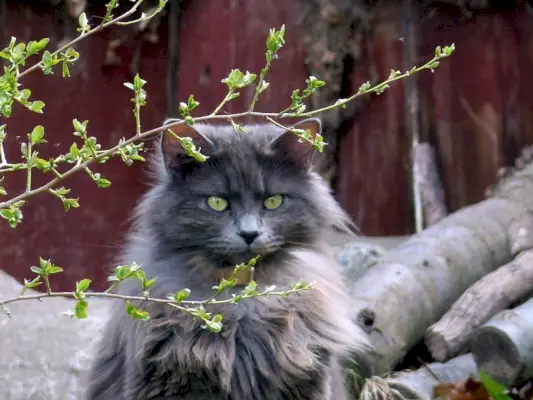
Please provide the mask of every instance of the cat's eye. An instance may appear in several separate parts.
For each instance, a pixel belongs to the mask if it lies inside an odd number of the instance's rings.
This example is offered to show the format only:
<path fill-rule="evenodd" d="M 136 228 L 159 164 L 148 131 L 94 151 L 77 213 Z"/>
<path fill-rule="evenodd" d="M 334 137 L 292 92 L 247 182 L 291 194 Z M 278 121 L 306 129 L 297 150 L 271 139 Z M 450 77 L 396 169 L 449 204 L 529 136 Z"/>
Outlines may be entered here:
<path fill-rule="evenodd" d="M 276 194 L 278 195 L 271 196 L 267 198 L 264 201 L 264 207 L 270 210 L 280 207 L 283 201 L 283 196 L 280 194 Z"/>
<path fill-rule="evenodd" d="M 217 211 L 223 211 L 227 209 L 229 205 L 228 201 L 225 199 L 221 197 L 215 196 L 209 196 L 207 200 L 207 202 L 210 208 Z"/>

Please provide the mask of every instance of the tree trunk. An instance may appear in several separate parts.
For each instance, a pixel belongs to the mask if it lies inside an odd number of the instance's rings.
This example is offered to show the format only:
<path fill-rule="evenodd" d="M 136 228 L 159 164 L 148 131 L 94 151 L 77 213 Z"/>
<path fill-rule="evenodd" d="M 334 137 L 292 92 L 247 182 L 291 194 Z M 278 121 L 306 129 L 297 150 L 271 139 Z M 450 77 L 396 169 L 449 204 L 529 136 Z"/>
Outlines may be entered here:
<path fill-rule="evenodd" d="M 493 378 L 504 384 L 509 385 L 519 384 L 526 379 L 530 378 L 533 372 L 533 297 L 530 300 L 511 310 L 505 310 L 497 314 L 475 332 L 471 344 L 472 353 L 479 370 L 485 371 Z"/>
<path fill-rule="evenodd" d="M 444 361 L 458 354 L 468 346 L 473 332 L 490 318 L 498 312 L 507 308 L 533 291 L 533 250 L 528 250 L 518 255 L 515 259 L 479 280 L 466 291 L 455 303 L 442 319 L 428 329 L 426 333 L 426 343 L 433 357 L 439 361 Z"/>
<path fill-rule="evenodd" d="M 533 208 L 533 162 L 501 179 L 499 184 L 492 188 L 489 198 L 469 207 L 463 208 L 409 239 L 383 256 L 364 276 L 349 285 L 355 311 L 375 318 L 366 318 L 371 341 L 375 347 L 372 370 L 375 375 L 391 371 L 410 349 L 423 338 L 426 329 L 443 315 L 468 287 L 501 265 L 511 261 L 508 243 L 508 231 L 512 222 L 525 212 Z"/>

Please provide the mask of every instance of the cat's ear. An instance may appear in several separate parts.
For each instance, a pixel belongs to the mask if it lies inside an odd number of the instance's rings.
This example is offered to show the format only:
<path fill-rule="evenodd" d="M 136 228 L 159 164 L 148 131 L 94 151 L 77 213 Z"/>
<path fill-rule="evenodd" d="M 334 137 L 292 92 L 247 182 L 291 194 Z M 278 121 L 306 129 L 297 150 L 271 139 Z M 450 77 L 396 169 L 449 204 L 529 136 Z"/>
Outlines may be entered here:
<path fill-rule="evenodd" d="M 293 132 L 289 131 L 285 131 L 271 143 L 271 148 L 278 152 L 284 153 L 291 158 L 302 164 L 304 167 L 308 168 L 312 165 L 314 150 L 312 144 L 307 141 L 300 141 L 300 138 Z M 316 118 L 310 118 L 298 122 L 298 123 L 292 126 L 295 129 L 309 130 L 313 137 L 321 133 L 322 128 L 320 119 Z"/>
<path fill-rule="evenodd" d="M 174 136 L 167 131 L 164 131 L 161 143 L 161 149 L 166 168 L 170 170 L 180 168 L 183 164 L 194 160 L 194 158 L 188 155 L 185 151 L 183 147 Z M 187 137 L 191 139 L 196 151 L 198 151 L 203 155 L 208 157 L 214 152 L 214 143 L 191 126 L 185 124 L 181 124 L 169 129 L 177 136 L 185 138 Z"/>

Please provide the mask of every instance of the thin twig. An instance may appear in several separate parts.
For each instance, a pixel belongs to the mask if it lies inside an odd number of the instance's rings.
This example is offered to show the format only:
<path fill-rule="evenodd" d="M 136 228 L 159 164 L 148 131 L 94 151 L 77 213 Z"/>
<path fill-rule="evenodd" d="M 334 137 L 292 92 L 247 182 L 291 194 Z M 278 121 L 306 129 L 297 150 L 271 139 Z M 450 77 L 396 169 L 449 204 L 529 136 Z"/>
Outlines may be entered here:
<path fill-rule="evenodd" d="M 138 0 L 129 10 L 117 17 L 110 21 L 96 27 L 85 33 L 80 35 L 54 52 L 51 53 L 52 57 L 58 54 L 72 46 L 83 39 L 100 31 L 107 27 L 115 24 L 135 13 L 144 0 Z M 16 78 L 19 79 L 40 68 L 43 66 L 43 61 L 40 61 L 29 68 L 17 74 Z"/>
<path fill-rule="evenodd" d="M 213 296 L 206 300 L 184 300 L 178 303 L 174 300 L 168 299 L 154 298 L 143 296 L 135 296 L 123 295 L 105 292 L 84 292 L 84 297 L 118 299 L 126 301 L 146 301 L 163 304 L 194 306 L 212 304 L 229 304 L 236 301 L 232 298 L 221 300 L 216 300 Z M 1 308 L 8 304 L 20 301 L 35 300 L 41 300 L 50 297 L 75 298 L 75 292 L 53 292 L 51 291 L 47 293 L 41 293 L 33 295 L 24 295 L 15 297 L 0 301 L 0 308 Z M 284 296 L 310 289 L 307 287 L 301 288 L 289 289 L 285 291 L 267 291 L 256 293 L 252 295 L 243 294 L 242 299 L 249 297 Z"/>
<path fill-rule="evenodd" d="M 32 144 L 31 137 L 28 141 L 27 150 L 27 170 L 26 189 L 26 193 L 31 191 L 31 187 L 32 169 L 32 165 L 31 161 L 32 155 Z"/>

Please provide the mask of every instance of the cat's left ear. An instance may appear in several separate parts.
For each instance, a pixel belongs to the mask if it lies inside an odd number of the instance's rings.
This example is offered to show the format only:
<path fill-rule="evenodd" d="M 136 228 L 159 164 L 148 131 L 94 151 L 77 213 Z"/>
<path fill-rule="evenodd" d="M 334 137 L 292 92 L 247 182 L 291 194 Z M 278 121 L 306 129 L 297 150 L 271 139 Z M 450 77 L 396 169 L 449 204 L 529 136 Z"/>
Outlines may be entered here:
<path fill-rule="evenodd" d="M 285 131 L 271 143 L 271 148 L 279 152 L 285 153 L 293 159 L 303 164 L 304 167 L 308 168 L 312 165 L 314 150 L 312 144 L 307 141 L 300 141 L 300 138 L 294 133 L 290 131 Z M 298 122 L 298 123 L 292 126 L 296 129 L 309 130 L 313 138 L 317 134 L 321 134 L 322 127 L 320 119 L 316 118 L 310 118 Z"/>
<path fill-rule="evenodd" d="M 175 137 L 168 132 L 164 130 L 161 144 L 161 148 L 165 165 L 170 170 L 178 169 L 188 162 L 195 161 L 195 159 L 187 154 L 182 146 Z M 185 124 L 181 124 L 170 129 L 176 136 L 183 137 L 187 137 L 191 138 L 196 150 L 200 152 L 203 155 L 209 157 L 213 152 L 215 147 L 213 142 L 207 138 L 191 126 Z"/>

